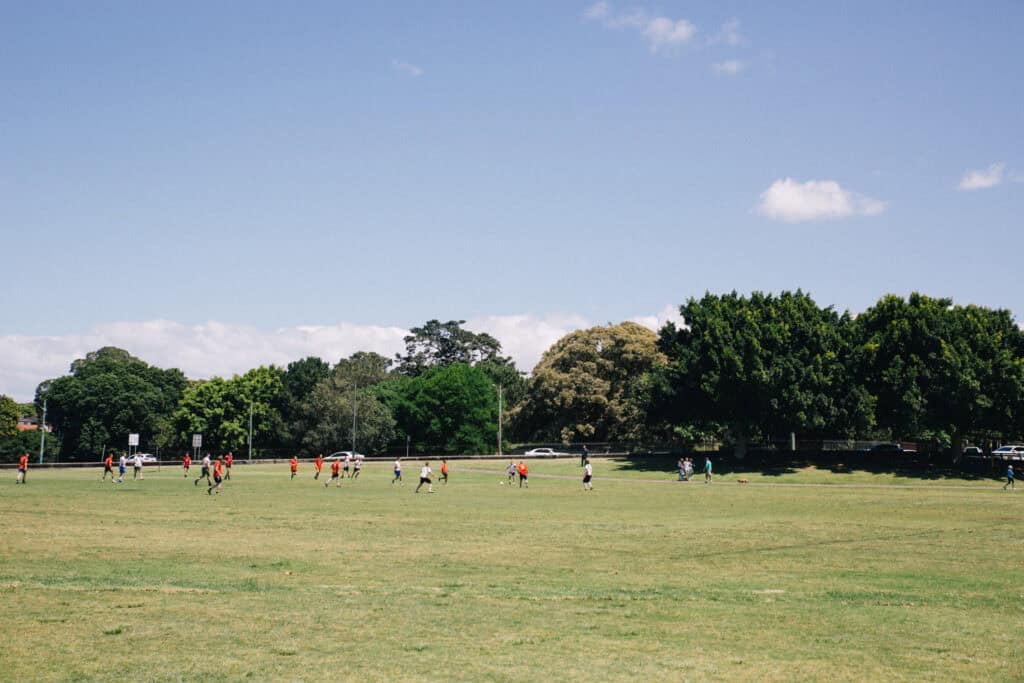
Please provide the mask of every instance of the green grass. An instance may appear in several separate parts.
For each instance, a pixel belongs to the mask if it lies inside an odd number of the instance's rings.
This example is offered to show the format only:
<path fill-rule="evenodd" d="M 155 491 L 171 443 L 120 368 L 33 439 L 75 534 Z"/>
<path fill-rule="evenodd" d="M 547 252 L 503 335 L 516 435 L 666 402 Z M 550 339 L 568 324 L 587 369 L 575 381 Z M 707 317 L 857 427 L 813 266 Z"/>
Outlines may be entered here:
<path fill-rule="evenodd" d="M 239 467 L 218 498 L 182 479 L 177 469 L 147 469 L 145 482 L 99 483 L 99 471 L 31 471 L 28 486 L 14 486 L 12 472 L 0 483 L 0 630 L 6 646 L 0 655 L 0 680 L 450 680 L 483 681 L 526 680 L 1018 680 L 1024 677 L 1024 656 L 1017 651 L 1024 610 L 1019 576 L 1024 554 L 1018 533 L 1024 498 L 981 480 L 916 488 L 740 486 L 725 480 L 714 485 L 655 483 L 667 474 L 629 469 L 628 463 L 596 460 L 595 493 L 582 494 L 573 462 L 534 462 L 529 491 L 499 486 L 498 472 L 503 462 L 452 463 L 452 484 L 413 496 L 417 463 L 409 462 L 405 487 L 390 486 L 389 466 L 370 463 L 359 480 L 328 490 L 313 481 L 309 464 L 290 482 L 286 465 Z M 765 480 L 898 484 L 893 476 L 797 471 Z"/>

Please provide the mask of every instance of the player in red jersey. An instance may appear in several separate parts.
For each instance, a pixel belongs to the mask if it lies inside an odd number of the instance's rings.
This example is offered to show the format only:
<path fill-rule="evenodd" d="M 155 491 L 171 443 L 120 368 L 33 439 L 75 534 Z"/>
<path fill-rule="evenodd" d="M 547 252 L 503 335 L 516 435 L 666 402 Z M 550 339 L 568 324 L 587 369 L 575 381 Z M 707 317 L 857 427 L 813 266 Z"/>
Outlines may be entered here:
<path fill-rule="evenodd" d="M 322 453 L 316 457 L 315 462 L 315 470 L 314 479 L 318 480 L 320 474 L 322 469 L 324 458 Z"/>
<path fill-rule="evenodd" d="M 224 460 L 224 479 L 227 480 L 231 478 L 231 469 L 233 461 L 233 454 L 229 451 Z"/>
<path fill-rule="evenodd" d="M 17 483 L 23 484 L 27 483 L 26 479 L 27 475 L 28 461 L 28 455 L 26 451 L 19 459 L 16 482 Z"/>
<path fill-rule="evenodd" d="M 208 489 L 208 495 L 215 491 L 218 495 L 222 488 L 223 481 L 222 474 L 223 473 L 222 466 L 222 461 L 219 455 L 214 463 L 213 474 L 214 481 L 210 485 Z"/>
<path fill-rule="evenodd" d="M 341 480 L 340 475 L 340 460 L 336 459 L 332 462 L 331 469 L 331 479 L 325 482 L 325 487 L 329 486 L 332 481 L 336 481 L 336 486 L 340 487 Z"/>
<path fill-rule="evenodd" d="M 191 462 L 191 458 L 189 454 L 185 453 L 182 460 L 182 465 L 184 474 L 184 478 L 188 478 Z"/>
<path fill-rule="evenodd" d="M 294 479 L 297 474 L 298 466 L 298 461 L 296 456 L 291 456 L 290 463 L 291 479 Z"/>
<path fill-rule="evenodd" d="M 105 480 L 108 472 L 110 474 L 112 483 L 114 483 L 116 479 L 112 468 L 112 455 L 107 454 L 103 462 L 104 466 L 103 476 L 102 476 L 101 480 Z"/>

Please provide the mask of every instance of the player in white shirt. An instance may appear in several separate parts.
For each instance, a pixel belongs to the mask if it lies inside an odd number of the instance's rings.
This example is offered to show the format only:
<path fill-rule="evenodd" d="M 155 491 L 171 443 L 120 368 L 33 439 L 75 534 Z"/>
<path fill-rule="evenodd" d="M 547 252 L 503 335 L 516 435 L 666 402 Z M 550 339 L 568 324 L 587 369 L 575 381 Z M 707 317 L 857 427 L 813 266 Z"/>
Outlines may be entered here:
<path fill-rule="evenodd" d="M 210 477 L 211 458 L 209 453 L 206 453 L 201 463 L 201 475 L 194 481 L 194 485 L 197 485 L 200 480 L 205 478 L 208 484 L 212 484 Z"/>
<path fill-rule="evenodd" d="M 592 466 L 588 458 L 584 465 L 585 472 L 583 480 L 583 485 L 584 491 L 591 491 L 593 487 L 591 483 L 592 475 Z"/>
<path fill-rule="evenodd" d="M 424 483 L 428 484 L 428 492 L 433 494 L 432 483 L 430 476 L 433 472 L 429 466 L 429 462 L 424 462 L 424 466 L 421 468 L 420 477 L 420 481 L 415 491 L 417 494 Z"/>
<path fill-rule="evenodd" d="M 346 454 L 343 461 L 343 477 L 350 477 L 351 454 Z"/>
<path fill-rule="evenodd" d="M 517 475 L 517 469 L 516 465 L 514 461 L 510 461 L 507 470 L 508 483 L 511 487 L 514 483 Z"/>
<path fill-rule="evenodd" d="M 127 458 L 126 454 L 122 453 L 119 459 L 119 472 L 118 483 L 123 483 L 125 473 L 126 473 L 127 462 Z"/>
<path fill-rule="evenodd" d="M 137 454 L 134 456 L 133 465 L 133 480 L 138 479 L 143 479 L 142 472 L 143 463 L 141 455 Z"/>
<path fill-rule="evenodd" d="M 352 479 L 358 478 L 359 474 L 360 474 L 363 461 L 361 457 L 356 457 L 354 460 L 353 467 L 354 471 L 353 471 Z"/>
<path fill-rule="evenodd" d="M 391 483 L 393 484 L 397 482 L 402 485 L 402 476 L 401 459 L 397 458 L 394 463 L 394 477 Z"/>

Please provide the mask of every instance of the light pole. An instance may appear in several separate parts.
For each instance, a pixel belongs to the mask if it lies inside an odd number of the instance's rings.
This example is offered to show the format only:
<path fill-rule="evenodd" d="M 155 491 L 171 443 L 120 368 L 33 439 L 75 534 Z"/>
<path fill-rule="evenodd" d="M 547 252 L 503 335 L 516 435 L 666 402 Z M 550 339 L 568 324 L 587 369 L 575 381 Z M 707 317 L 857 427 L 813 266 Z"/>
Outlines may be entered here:
<path fill-rule="evenodd" d="M 41 437 L 40 441 L 39 462 L 40 466 L 43 462 L 45 445 L 47 410 L 47 405 L 48 399 L 44 399 L 44 408 L 42 421 L 39 425 L 39 428 Z"/>
<path fill-rule="evenodd" d="M 250 401 L 249 429 L 248 439 L 249 451 L 248 455 L 250 464 L 251 464 L 253 452 L 253 438 L 252 434 L 253 430 L 253 401 Z"/>
<path fill-rule="evenodd" d="M 355 381 L 353 385 L 352 412 L 353 410 L 352 425 L 352 454 L 354 458 L 356 454 L 356 437 L 357 403 L 357 392 L 358 386 Z"/>
<path fill-rule="evenodd" d="M 503 386 L 499 382 L 498 387 L 498 455 L 502 457 L 502 445 L 503 437 L 502 433 L 503 429 Z"/>

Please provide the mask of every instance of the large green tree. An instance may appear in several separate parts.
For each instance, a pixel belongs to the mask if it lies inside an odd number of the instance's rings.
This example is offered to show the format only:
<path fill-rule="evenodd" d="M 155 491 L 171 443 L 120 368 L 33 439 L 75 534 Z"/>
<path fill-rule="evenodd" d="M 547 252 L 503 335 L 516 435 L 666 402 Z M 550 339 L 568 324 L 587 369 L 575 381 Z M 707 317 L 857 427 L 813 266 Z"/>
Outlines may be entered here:
<path fill-rule="evenodd" d="M 240 450 L 247 444 L 249 427 L 250 409 L 252 414 L 254 439 L 258 445 L 261 441 L 273 443 L 283 428 L 282 419 L 277 409 L 283 389 L 283 371 L 275 366 L 266 367 L 262 366 L 230 379 L 215 377 L 209 380 L 193 382 L 185 391 L 180 404 L 173 416 L 174 426 L 182 442 L 190 443 L 192 433 L 203 434 L 203 448 L 213 450 Z"/>
<path fill-rule="evenodd" d="M 434 368 L 414 378 L 408 378 L 381 386 L 393 405 L 400 430 L 410 437 L 417 452 L 432 454 L 463 454 L 494 453 L 497 448 L 497 394 L 494 384 L 482 369 L 463 363 L 456 363 Z"/>
<path fill-rule="evenodd" d="M 853 360 L 859 380 L 875 399 L 877 424 L 891 431 L 893 437 L 934 437 L 948 442 L 954 457 L 959 457 L 965 435 L 977 433 L 1017 434 L 1024 388 L 1024 336 L 1008 311 L 987 309 L 976 305 L 954 306 L 950 299 L 934 298 L 915 293 L 906 299 L 893 295 L 886 296 L 856 319 L 857 346 Z"/>
<path fill-rule="evenodd" d="M 451 320 L 443 323 L 435 319 L 427 322 L 421 327 L 414 327 L 404 339 L 406 350 L 405 354 L 396 354 L 397 372 L 411 376 L 417 376 L 436 366 L 445 366 L 457 363 L 472 365 L 483 362 L 511 364 L 511 359 L 501 356 L 501 344 L 497 339 L 487 333 L 475 333 L 463 328 L 464 320 Z"/>
<path fill-rule="evenodd" d="M 18 421 L 21 416 L 21 411 L 18 403 L 11 398 L 5 395 L 0 395 L 0 439 L 10 439 L 18 435 Z"/>
<path fill-rule="evenodd" d="M 660 348 L 669 361 L 657 374 L 655 400 L 658 414 L 701 423 L 726 425 L 736 445 L 736 457 L 744 456 L 748 439 L 755 435 L 780 436 L 793 432 L 822 432 L 838 418 L 845 374 L 842 358 L 842 326 L 846 320 L 829 308 L 820 308 L 808 294 L 785 292 L 777 296 L 756 292 L 747 297 L 733 293 L 721 296 L 706 294 L 701 300 L 691 299 L 680 309 L 685 325 L 667 324 L 660 334 Z M 863 403 L 857 396 L 846 401 L 848 409 L 863 409 Z M 849 422 L 856 422 L 858 418 L 847 416 Z"/>
<path fill-rule="evenodd" d="M 563 442 L 612 440 L 638 442 L 647 437 L 648 374 L 656 364 L 664 364 L 666 359 L 657 348 L 658 336 L 646 327 L 632 322 L 624 322 L 617 325 L 599 326 L 573 332 L 559 340 L 545 352 L 532 374 L 525 398 L 514 412 L 516 431 L 525 438 L 532 440 L 559 440 Z"/>
<path fill-rule="evenodd" d="M 42 401 L 47 400 L 47 421 L 54 426 L 61 439 L 61 455 L 70 458 L 78 455 L 98 456 L 104 447 L 127 447 L 128 433 L 140 433 L 144 445 L 158 429 L 159 423 L 173 412 L 186 386 L 186 380 L 182 372 L 176 369 L 166 370 L 151 366 L 119 348 L 105 347 L 71 363 L 71 374 L 44 382 L 37 389 L 36 402 L 38 414 L 42 414 Z"/>

